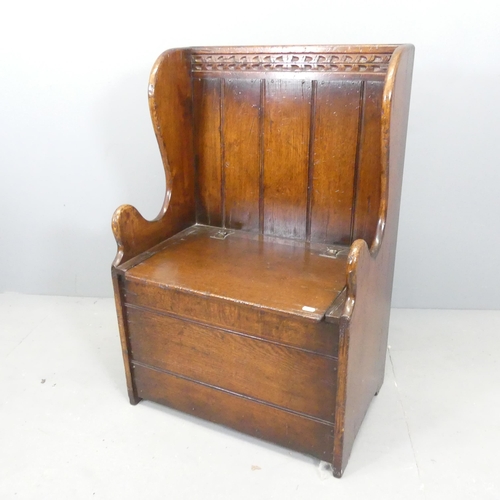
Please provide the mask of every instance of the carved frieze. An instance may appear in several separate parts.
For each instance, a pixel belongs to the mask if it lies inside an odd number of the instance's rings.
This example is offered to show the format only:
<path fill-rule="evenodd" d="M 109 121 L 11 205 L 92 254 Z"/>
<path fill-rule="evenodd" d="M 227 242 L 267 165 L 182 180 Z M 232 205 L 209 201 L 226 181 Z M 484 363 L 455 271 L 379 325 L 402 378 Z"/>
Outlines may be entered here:
<path fill-rule="evenodd" d="M 377 73 L 386 72 L 391 54 L 378 53 L 374 54 L 367 53 L 353 54 L 349 53 L 323 54 L 295 54 L 291 53 L 285 54 L 192 54 L 192 72 L 243 71 L 247 72 L 258 71 L 273 71 L 282 72 L 305 71 L 328 72 L 353 72 L 360 73 L 364 72 Z"/>

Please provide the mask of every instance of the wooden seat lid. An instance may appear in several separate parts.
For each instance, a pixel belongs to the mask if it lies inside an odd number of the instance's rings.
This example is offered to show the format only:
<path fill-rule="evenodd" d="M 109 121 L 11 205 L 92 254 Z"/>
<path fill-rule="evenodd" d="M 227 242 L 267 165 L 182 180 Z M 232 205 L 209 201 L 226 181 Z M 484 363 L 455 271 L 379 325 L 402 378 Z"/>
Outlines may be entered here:
<path fill-rule="evenodd" d="M 126 279 L 209 297 L 216 297 L 259 308 L 297 316 L 314 321 L 322 321 L 326 312 L 345 286 L 347 247 L 330 247 L 323 244 L 312 244 L 240 231 L 227 231 L 211 226 L 195 225 L 159 245 L 152 254 L 138 259 L 138 263 L 126 271 Z"/>

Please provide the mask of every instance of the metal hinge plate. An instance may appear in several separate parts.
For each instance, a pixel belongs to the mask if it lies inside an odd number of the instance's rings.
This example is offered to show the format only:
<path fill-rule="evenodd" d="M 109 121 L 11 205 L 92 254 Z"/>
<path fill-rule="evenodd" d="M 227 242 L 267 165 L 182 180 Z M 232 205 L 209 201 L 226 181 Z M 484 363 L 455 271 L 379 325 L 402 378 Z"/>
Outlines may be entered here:
<path fill-rule="evenodd" d="M 229 235 L 234 233 L 234 231 L 229 230 L 225 229 L 221 229 L 217 231 L 217 232 L 210 236 L 210 238 L 223 240 L 227 238 Z"/>

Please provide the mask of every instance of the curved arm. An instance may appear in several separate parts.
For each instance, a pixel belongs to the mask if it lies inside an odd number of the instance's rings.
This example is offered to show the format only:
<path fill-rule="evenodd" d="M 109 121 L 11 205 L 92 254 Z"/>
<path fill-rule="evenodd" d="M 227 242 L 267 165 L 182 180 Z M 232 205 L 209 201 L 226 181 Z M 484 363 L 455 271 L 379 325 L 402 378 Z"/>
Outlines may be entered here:
<path fill-rule="evenodd" d="M 375 255 L 379 252 L 387 225 L 389 204 L 396 205 L 396 212 L 399 212 L 399 198 L 395 200 L 390 200 L 393 189 L 399 196 L 405 147 L 409 102 L 409 98 L 413 65 L 414 49 L 413 45 L 400 45 L 395 50 L 391 58 L 385 80 L 382 103 L 381 138 L 381 200 L 379 210 L 379 214 L 375 236 L 371 246 L 371 252 Z"/>
<path fill-rule="evenodd" d="M 356 240 L 351 246 L 348 258 L 347 279 L 347 300 L 343 315 L 347 317 L 351 317 L 356 294 L 357 274 L 361 272 L 360 258 L 368 259 L 366 266 L 377 267 L 380 275 L 384 276 L 392 289 L 392 276 L 394 261 L 403 167 L 412 73 L 413 65 L 414 47 L 410 45 L 400 45 L 394 51 L 390 61 L 384 85 L 382 107 L 381 134 L 381 198 L 376 233 L 369 251 L 366 243 L 362 240 Z M 348 306 L 350 297 L 352 304 Z"/>
<path fill-rule="evenodd" d="M 118 249 L 113 265 L 115 267 L 154 246 L 195 222 L 194 181 L 194 163 L 192 145 L 191 92 L 188 53 L 183 49 L 175 49 L 163 53 L 157 60 L 151 72 L 148 91 L 150 112 L 164 167 L 166 182 L 166 195 L 159 215 L 152 221 L 145 220 L 136 209 L 128 204 L 118 208 L 113 215 L 112 226 Z"/>
<path fill-rule="evenodd" d="M 344 309 L 342 316 L 350 318 L 352 315 L 357 294 L 358 286 L 358 274 L 366 274 L 361 271 L 362 267 L 364 269 L 372 265 L 370 262 L 373 258 L 367 245 L 366 241 L 362 239 L 358 239 L 351 245 L 347 261 L 347 280 L 346 278 L 348 292 Z"/>
<path fill-rule="evenodd" d="M 113 262 L 114 267 L 147 250 L 155 245 L 164 238 L 168 236 L 167 226 L 168 222 L 164 217 L 168 204 L 167 202 L 158 217 L 154 221 L 149 221 L 143 218 L 136 208 L 130 205 L 121 205 L 114 213 L 112 219 L 112 229 L 118 247 L 116 256 Z"/>

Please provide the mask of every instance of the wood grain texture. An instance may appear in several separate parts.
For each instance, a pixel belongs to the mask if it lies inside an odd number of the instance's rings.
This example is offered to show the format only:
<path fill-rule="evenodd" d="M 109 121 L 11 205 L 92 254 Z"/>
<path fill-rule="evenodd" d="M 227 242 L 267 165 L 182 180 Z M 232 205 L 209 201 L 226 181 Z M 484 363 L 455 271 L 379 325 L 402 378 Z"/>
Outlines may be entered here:
<path fill-rule="evenodd" d="M 128 308 L 127 312 L 132 359 L 217 387 L 223 387 L 230 391 L 333 423 L 336 376 L 336 360 L 241 335 L 175 318 L 164 314 Z"/>
<path fill-rule="evenodd" d="M 266 80 L 266 89 L 264 132 L 264 234 L 300 239 L 306 238 L 306 227 L 309 140 L 310 134 L 310 112 L 312 84 L 308 81 L 278 80 Z"/>
<path fill-rule="evenodd" d="M 228 331 L 263 339 L 281 345 L 327 356 L 337 357 L 338 325 L 331 325 L 324 322 L 312 322 L 301 318 L 248 306 L 215 297 L 196 295 L 178 290 L 152 285 L 146 282 L 127 281 L 125 285 L 124 299 L 127 304 L 137 306 L 154 312 L 158 311 L 205 325 L 211 325 Z"/>
<path fill-rule="evenodd" d="M 272 79 L 279 79 L 284 77 L 297 80 L 312 79 L 327 79 L 358 78 L 383 79 L 388 67 L 389 60 L 396 45 L 367 45 L 345 46 L 318 45 L 313 46 L 233 47 L 197 47 L 191 49 L 191 69 L 194 75 L 242 78 L 254 77 Z"/>
<path fill-rule="evenodd" d="M 194 176 L 193 164 L 191 99 L 190 70 L 189 56 L 182 50 L 177 49 L 164 52 L 156 62 L 152 70 L 149 85 L 149 104 L 152 120 L 163 162 L 166 180 L 166 193 L 163 205 L 158 216 L 152 221 L 145 220 L 133 206 L 123 205 L 115 211 L 112 221 L 112 227 L 118 248 L 114 263 L 117 266 L 154 246 L 163 240 L 189 226 L 195 221 Z"/>
<path fill-rule="evenodd" d="M 381 178 L 381 115 L 384 84 L 380 82 L 366 81 L 363 103 L 363 123 L 361 129 L 358 172 L 356 189 L 355 210 L 355 216 L 352 230 L 353 232 L 352 241 L 363 238 L 370 246 L 374 239 L 378 216 L 378 208 L 380 204 Z"/>
<path fill-rule="evenodd" d="M 246 230 L 259 230 L 260 156 L 259 144 L 260 138 L 260 101 L 261 83 L 258 79 L 238 80 L 227 79 L 224 84 L 224 108 L 223 133 L 225 145 L 224 165 L 225 175 L 225 227 Z"/>
<path fill-rule="evenodd" d="M 197 223 L 221 226 L 223 221 L 222 178 L 221 115 L 221 90 L 222 84 L 220 79 L 210 78 L 206 79 L 193 79 L 194 132 L 197 198 Z"/>
<path fill-rule="evenodd" d="M 227 391 L 216 389 L 181 377 L 136 365 L 134 369 L 139 397 L 146 399 L 156 401 L 190 414 L 227 426 L 245 433 L 328 461 L 332 460 L 333 426 L 267 405 L 251 399 L 238 396 Z"/>
<path fill-rule="evenodd" d="M 346 244 L 350 243 L 354 188 L 359 122 L 361 107 L 361 83 L 350 81 L 320 81 L 317 86 L 315 124 L 316 131 L 313 152 L 313 170 L 311 191 L 312 202 L 311 241 Z"/>
<path fill-rule="evenodd" d="M 124 297 L 123 276 L 113 268 L 112 273 L 112 279 L 114 292 L 115 304 L 116 306 L 122 353 L 124 364 L 129 401 L 133 405 L 137 404 L 140 400 L 137 394 L 134 378 L 132 372 L 133 368 L 131 362 L 131 351 L 128 330 L 128 324 L 124 307 Z"/>
<path fill-rule="evenodd" d="M 342 476 L 357 433 L 372 397 L 383 382 L 414 47 L 407 45 L 343 46 L 208 47 L 168 50 L 157 60 L 150 79 L 150 110 L 165 169 L 166 198 L 157 220 L 146 222 L 132 206 L 124 205 L 115 212 L 112 225 L 119 249 L 112 270 L 121 343 L 130 400 L 134 405 L 143 397 L 332 462 L 335 476 Z"/>
<path fill-rule="evenodd" d="M 396 49 L 390 64 L 383 92 L 382 125 L 381 135 L 382 145 L 382 159 L 381 198 L 378 224 L 374 240 L 370 248 L 364 240 L 358 239 L 352 245 L 348 259 L 347 278 L 347 298 L 340 322 L 338 384 L 335 423 L 336 424 L 333 468 L 337 478 L 342 475 L 351 452 L 354 440 L 373 396 L 378 392 L 383 382 L 393 277 L 403 167 L 414 52 L 413 45 L 403 45 Z"/>
<path fill-rule="evenodd" d="M 345 285 L 346 256 L 341 256 L 337 259 L 324 258 L 308 250 L 305 245 L 299 246 L 287 245 L 268 237 L 267 241 L 244 238 L 235 233 L 223 240 L 212 238 L 217 229 L 196 225 L 189 233 L 183 233 L 182 238 L 173 238 L 165 248 L 127 272 L 127 279 L 187 292 L 193 295 L 218 297 L 229 301 L 277 312 L 281 312 L 314 321 L 320 321 L 330 305 Z"/>

